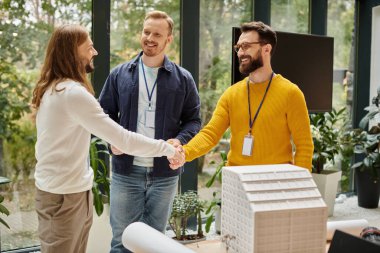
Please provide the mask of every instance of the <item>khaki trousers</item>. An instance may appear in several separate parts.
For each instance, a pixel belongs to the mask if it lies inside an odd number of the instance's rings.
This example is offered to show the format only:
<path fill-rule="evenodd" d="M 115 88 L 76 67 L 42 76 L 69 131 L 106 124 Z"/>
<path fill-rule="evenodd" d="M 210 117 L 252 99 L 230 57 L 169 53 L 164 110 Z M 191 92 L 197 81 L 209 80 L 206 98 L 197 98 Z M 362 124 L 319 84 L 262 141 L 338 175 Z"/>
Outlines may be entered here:
<path fill-rule="evenodd" d="M 36 212 L 37 210 L 39 224 L 38 229 L 42 253 L 85 253 L 88 239 L 89 231 L 92 224 L 93 208 L 92 192 L 91 191 L 69 194 L 54 194 L 37 189 L 36 194 Z"/>

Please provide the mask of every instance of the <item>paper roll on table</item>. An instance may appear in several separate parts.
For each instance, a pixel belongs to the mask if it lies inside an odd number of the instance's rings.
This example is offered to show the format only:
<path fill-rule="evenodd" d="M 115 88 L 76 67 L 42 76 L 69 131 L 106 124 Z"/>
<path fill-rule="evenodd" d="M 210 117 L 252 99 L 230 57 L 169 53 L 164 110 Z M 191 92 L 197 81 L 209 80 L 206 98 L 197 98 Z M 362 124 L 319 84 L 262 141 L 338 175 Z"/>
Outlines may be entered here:
<path fill-rule="evenodd" d="M 358 219 L 360 220 L 353 220 L 337 221 L 333 221 L 327 222 L 327 240 L 332 240 L 335 230 L 340 230 L 353 235 L 359 236 L 362 230 L 369 225 L 367 220 L 363 219 Z"/>
<path fill-rule="evenodd" d="M 144 223 L 140 222 L 136 222 L 129 225 L 124 231 L 122 237 L 122 242 L 125 248 L 130 250 L 135 253 L 195 253 L 195 252 L 186 247 L 149 226 Z"/>

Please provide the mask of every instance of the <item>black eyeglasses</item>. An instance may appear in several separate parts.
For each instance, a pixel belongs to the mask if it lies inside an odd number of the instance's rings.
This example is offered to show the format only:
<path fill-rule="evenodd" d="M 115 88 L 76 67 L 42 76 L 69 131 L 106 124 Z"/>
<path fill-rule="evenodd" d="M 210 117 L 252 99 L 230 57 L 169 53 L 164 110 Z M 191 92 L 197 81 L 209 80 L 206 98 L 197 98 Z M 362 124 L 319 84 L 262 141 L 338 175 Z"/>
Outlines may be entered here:
<path fill-rule="evenodd" d="M 263 42 L 259 41 L 257 42 L 245 42 L 239 45 L 240 44 L 238 44 L 234 46 L 234 50 L 237 54 L 238 52 L 241 48 L 244 52 L 250 48 L 250 45 L 255 44 L 260 44 Z"/>

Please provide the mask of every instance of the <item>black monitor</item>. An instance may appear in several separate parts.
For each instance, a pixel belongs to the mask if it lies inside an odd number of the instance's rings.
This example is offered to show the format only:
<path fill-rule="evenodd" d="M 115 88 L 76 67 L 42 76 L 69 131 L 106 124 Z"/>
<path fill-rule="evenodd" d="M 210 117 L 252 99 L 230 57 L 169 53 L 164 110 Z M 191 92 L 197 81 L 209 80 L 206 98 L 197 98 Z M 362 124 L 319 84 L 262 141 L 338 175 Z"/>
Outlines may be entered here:
<path fill-rule="evenodd" d="M 333 81 L 333 71 L 334 41 L 332 37 L 304 34 L 300 34 L 276 31 L 277 35 L 277 47 L 271 61 L 274 72 L 280 74 L 297 85 L 304 93 L 308 109 L 310 113 L 332 111 Z M 232 85 L 245 77 L 239 71 L 239 64 L 236 52 L 232 50 Z M 232 46 L 236 44 L 241 33 L 239 27 L 233 27 L 233 37 Z"/>
<path fill-rule="evenodd" d="M 344 232 L 339 230 L 336 230 L 332 239 L 329 249 L 328 253 L 379 253 L 380 251 L 380 245 L 374 243 L 370 241 L 366 240 L 360 238 Z"/>

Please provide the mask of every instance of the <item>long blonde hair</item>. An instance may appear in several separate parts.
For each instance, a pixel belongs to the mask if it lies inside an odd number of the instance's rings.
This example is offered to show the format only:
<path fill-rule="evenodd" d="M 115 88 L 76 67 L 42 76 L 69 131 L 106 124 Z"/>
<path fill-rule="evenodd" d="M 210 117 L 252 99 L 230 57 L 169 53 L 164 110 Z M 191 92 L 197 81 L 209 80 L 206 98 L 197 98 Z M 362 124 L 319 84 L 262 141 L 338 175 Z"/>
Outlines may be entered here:
<path fill-rule="evenodd" d="M 77 82 L 81 83 L 93 96 L 95 93 L 92 85 L 87 78 L 85 66 L 82 62 L 78 54 L 78 47 L 84 43 L 88 38 L 88 33 L 85 28 L 79 25 L 64 25 L 55 29 L 49 41 L 43 66 L 42 68 L 40 77 L 33 91 L 32 105 L 36 110 L 40 106 L 42 97 L 48 88 L 52 85 L 53 91 L 60 92 L 56 87 L 58 83 L 66 79 L 70 79 Z"/>

